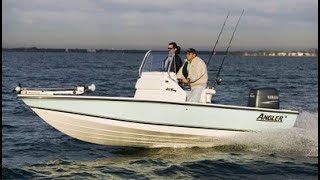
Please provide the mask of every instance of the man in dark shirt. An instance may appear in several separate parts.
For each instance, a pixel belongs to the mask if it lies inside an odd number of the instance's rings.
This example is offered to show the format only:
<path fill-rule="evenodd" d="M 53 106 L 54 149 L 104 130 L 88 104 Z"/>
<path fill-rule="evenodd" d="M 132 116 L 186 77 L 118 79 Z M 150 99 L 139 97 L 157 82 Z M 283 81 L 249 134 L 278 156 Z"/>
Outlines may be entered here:
<path fill-rule="evenodd" d="M 168 45 L 169 56 L 168 57 L 165 59 L 164 66 L 166 72 L 170 63 L 170 62 L 166 60 L 170 60 L 169 55 L 173 60 L 172 64 L 171 62 L 170 72 L 174 72 L 177 73 L 182 65 L 182 61 L 178 54 L 180 53 L 180 46 L 179 46 L 174 42 L 170 42 Z"/>

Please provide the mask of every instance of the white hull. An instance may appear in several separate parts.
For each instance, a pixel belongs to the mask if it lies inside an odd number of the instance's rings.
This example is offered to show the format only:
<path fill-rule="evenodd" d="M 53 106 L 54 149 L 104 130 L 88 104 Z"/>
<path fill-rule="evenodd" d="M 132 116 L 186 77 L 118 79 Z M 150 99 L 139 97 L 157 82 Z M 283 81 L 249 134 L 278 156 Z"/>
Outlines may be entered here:
<path fill-rule="evenodd" d="M 155 52 L 154 56 L 148 50 L 141 64 L 139 71 L 139 78 L 136 84 L 136 92 L 134 98 L 128 97 L 75 96 L 70 94 L 82 94 L 86 89 L 94 90 L 96 86 L 81 87 L 81 91 L 73 90 L 62 91 L 35 89 L 17 87 L 18 97 L 48 123 L 60 131 L 77 139 L 98 144 L 120 146 L 145 147 L 172 147 L 213 146 L 224 142 L 224 138 L 228 138 L 243 133 L 287 129 L 293 127 L 299 113 L 297 111 L 261 108 L 256 107 L 268 107 L 275 108 L 279 106 L 257 106 L 251 107 L 211 104 L 212 95 L 216 93 L 212 88 L 208 88 L 203 91 L 199 102 L 186 102 L 186 92 L 179 86 L 176 74 L 169 70 L 163 71 L 163 58 L 159 58 Z M 253 93 L 250 97 L 257 103 L 273 105 L 279 103 L 277 93 L 261 93 L 261 99 Z M 173 62 L 172 56 L 169 60 Z"/>
<path fill-rule="evenodd" d="M 60 131 L 70 136 L 84 141 L 98 144 L 118 146 L 145 147 L 206 147 L 218 145 L 224 143 L 224 138 L 228 138 L 243 133 L 247 133 L 268 130 L 275 130 L 292 128 L 298 115 L 297 111 L 258 108 L 224 105 L 193 103 L 183 103 L 159 101 L 139 100 L 132 98 L 103 97 L 89 96 L 60 96 L 30 95 L 18 95 L 22 100 L 45 121 Z"/>
<path fill-rule="evenodd" d="M 146 124 L 120 121 L 103 118 L 92 117 L 74 114 L 53 111 L 34 108 L 31 109 L 49 124 L 63 133 L 80 140 L 97 144 L 119 146 L 144 147 L 191 147 L 195 146 L 202 147 L 209 147 L 223 143 L 223 139 L 241 133 L 247 133 L 249 132 L 232 131 L 207 129 L 191 128 Z"/>

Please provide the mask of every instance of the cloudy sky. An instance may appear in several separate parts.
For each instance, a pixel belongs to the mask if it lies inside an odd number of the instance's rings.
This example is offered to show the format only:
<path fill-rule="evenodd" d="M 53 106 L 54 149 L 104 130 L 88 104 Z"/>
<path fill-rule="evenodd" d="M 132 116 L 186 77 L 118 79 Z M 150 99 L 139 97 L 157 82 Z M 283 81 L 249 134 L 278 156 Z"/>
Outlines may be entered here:
<path fill-rule="evenodd" d="M 151 0 L 2 0 L 2 47 L 29 47 L 33 46 L 47 48 L 119 48 L 142 49 L 166 49 L 167 43 L 174 40 L 184 48 L 193 47 L 199 49 L 207 50 L 212 49 L 226 16 L 230 10 L 230 15 L 218 46 L 218 50 L 226 47 L 243 8 L 244 12 L 232 43 L 232 50 L 305 50 L 318 47 L 318 0 L 196 0 L 161 0 L 157 1 Z"/>

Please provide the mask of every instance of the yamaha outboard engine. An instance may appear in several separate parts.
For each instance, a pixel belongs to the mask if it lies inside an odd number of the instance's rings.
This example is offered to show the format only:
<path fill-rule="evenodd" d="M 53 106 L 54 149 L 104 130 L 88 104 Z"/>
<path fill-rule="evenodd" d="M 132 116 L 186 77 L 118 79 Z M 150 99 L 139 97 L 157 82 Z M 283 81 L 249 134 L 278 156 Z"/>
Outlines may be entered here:
<path fill-rule="evenodd" d="M 250 107 L 268 108 L 275 109 L 279 109 L 279 100 L 278 91 L 274 88 L 260 88 L 258 89 L 251 89 L 250 91 L 248 105 Z"/>

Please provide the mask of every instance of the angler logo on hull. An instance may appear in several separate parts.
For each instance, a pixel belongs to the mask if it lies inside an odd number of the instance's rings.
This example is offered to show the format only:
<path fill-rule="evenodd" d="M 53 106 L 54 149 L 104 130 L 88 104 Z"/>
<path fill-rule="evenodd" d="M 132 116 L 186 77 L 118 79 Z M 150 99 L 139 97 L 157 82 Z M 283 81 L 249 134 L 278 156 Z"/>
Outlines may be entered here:
<path fill-rule="evenodd" d="M 277 122 L 283 122 L 283 120 L 284 116 L 278 116 L 270 115 L 266 115 L 263 113 L 262 113 L 257 117 L 256 121 L 262 121 Z"/>

